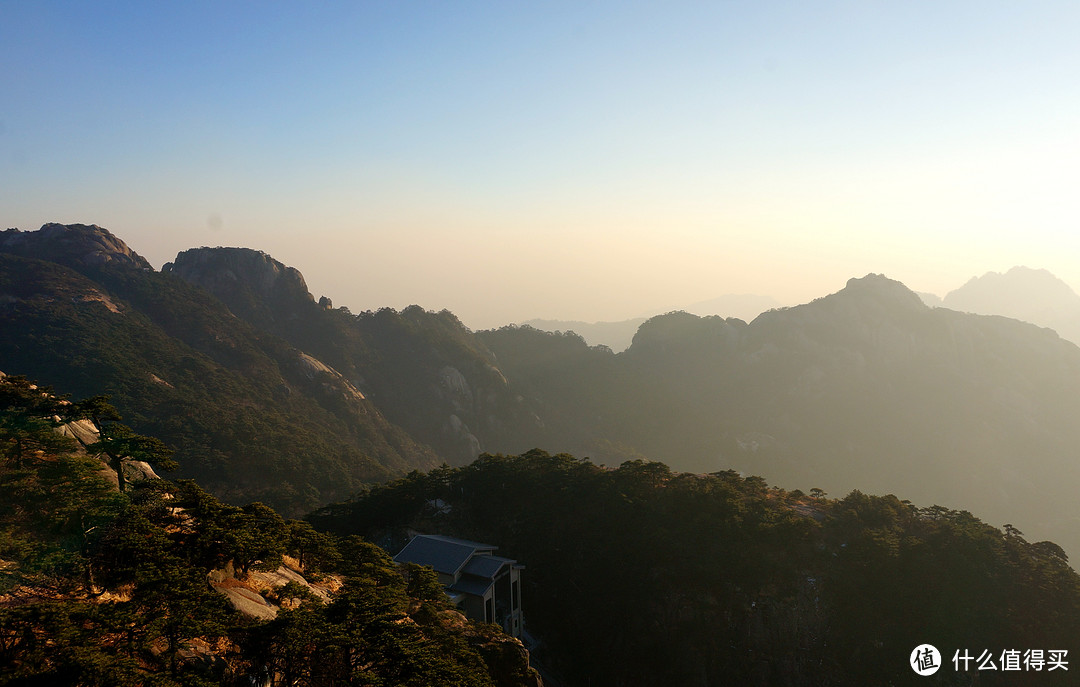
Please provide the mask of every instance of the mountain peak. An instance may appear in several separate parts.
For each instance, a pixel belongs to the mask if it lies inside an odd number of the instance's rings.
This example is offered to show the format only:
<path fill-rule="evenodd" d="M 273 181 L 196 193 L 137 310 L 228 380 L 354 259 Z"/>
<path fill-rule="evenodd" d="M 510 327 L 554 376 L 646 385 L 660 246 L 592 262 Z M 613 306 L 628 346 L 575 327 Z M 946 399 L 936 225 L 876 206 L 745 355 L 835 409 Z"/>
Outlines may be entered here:
<path fill-rule="evenodd" d="M 920 319 L 929 309 L 918 295 L 902 283 L 880 274 L 871 273 L 863 277 L 849 279 L 843 289 L 805 304 L 789 308 L 765 312 L 751 323 L 750 329 L 758 337 L 780 336 L 784 332 L 799 331 L 801 336 L 806 336 L 819 341 L 838 342 L 849 336 L 861 337 L 874 328 L 884 325 L 890 327 Z"/>
<path fill-rule="evenodd" d="M 278 299 L 283 297 L 302 300 L 313 300 L 302 274 L 294 268 L 285 265 L 264 252 L 248 248 L 228 247 L 202 247 L 181 251 L 173 262 L 163 266 L 163 272 L 170 272 L 213 293 L 219 293 L 242 288 L 250 291 L 262 298 L 272 297 Z"/>
<path fill-rule="evenodd" d="M 1065 282 L 1045 269 L 1016 266 L 1004 273 L 989 272 L 979 277 L 974 277 L 962 286 L 946 295 L 943 301 L 944 307 L 955 310 L 988 315 L 999 315 L 1017 319 L 1053 329 L 1061 336 L 1074 342 L 1080 342 L 1080 296 Z"/>
<path fill-rule="evenodd" d="M 901 282 L 889 278 L 882 274 L 871 273 L 863 277 L 849 279 L 844 289 L 826 298 L 831 299 L 855 299 L 888 307 L 897 307 L 910 310 L 922 310 L 927 307 L 918 295 Z"/>
<path fill-rule="evenodd" d="M 17 229 L 8 229 L 0 234 L 0 251 L 27 257 L 46 260 L 72 266 L 83 266 L 90 267 L 108 264 L 152 270 L 150 263 L 131 249 L 121 240 L 107 230 L 97 225 L 48 223 L 36 231 L 24 232 Z"/>
<path fill-rule="evenodd" d="M 985 314 L 999 314 L 1035 322 L 1034 312 L 1049 313 L 1059 310 L 1075 310 L 1080 307 L 1080 298 L 1070 286 L 1047 270 L 1016 266 L 1004 273 L 989 272 L 979 277 L 973 277 L 961 287 L 947 294 L 944 299 L 944 306 L 954 309 Z"/>

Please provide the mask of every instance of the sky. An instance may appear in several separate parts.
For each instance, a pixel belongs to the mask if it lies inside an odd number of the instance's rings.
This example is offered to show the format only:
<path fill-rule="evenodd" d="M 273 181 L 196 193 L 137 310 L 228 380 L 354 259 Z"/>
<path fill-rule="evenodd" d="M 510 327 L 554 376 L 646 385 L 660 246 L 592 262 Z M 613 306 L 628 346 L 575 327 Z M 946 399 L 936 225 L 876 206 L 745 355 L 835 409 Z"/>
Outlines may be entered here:
<path fill-rule="evenodd" d="M 615 320 L 666 311 L 725 294 L 753 292 L 793 305 L 839 290 L 850 277 L 882 272 L 914 289 L 943 295 L 976 275 L 1020 265 L 1047 269 L 1077 288 L 1080 279 L 1080 2 L 933 1 L 483 2 L 222 3 L 7 2 L 0 9 L 0 224 L 30 231 L 48 222 L 98 223 L 159 267 L 185 248 L 218 245 L 255 247 L 302 271 L 313 294 L 355 311 L 413 304 L 455 312 L 468 327 L 483 328 L 531 319 Z"/>

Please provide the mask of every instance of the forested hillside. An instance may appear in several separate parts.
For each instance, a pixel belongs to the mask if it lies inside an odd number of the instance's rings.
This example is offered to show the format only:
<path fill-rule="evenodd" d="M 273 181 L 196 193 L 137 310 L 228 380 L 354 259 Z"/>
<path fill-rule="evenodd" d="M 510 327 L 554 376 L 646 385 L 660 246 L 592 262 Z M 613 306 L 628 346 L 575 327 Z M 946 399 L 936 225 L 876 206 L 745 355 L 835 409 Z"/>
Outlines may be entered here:
<path fill-rule="evenodd" d="M 764 480 L 727 471 L 706 475 L 675 473 L 661 463 L 632 461 L 610 470 L 575 457 L 534 451 L 518 456 L 485 456 L 469 466 L 414 474 L 317 513 L 309 519 L 318 528 L 343 533 L 361 533 L 394 549 L 410 528 L 499 544 L 501 553 L 525 563 L 523 612 L 527 629 L 542 642 L 536 656 L 568 685 L 809 685 L 984 684 L 1072 684 L 1076 680 L 1060 669 L 1037 676 L 954 670 L 950 662 L 932 678 L 916 677 L 908 663 L 911 650 L 924 642 L 936 645 L 948 663 L 956 651 L 1062 649 L 1074 651 L 1080 641 L 1080 579 L 1055 543 L 1027 541 L 1017 528 L 996 529 L 968 512 L 854 492 L 838 499 L 769 487 Z"/>
<path fill-rule="evenodd" d="M 84 449 L 56 429 L 87 414 L 88 407 L 102 413 L 103 402 L 65 404 L 20 378 L 3 377 L 0 386 L 0 685 L 170 686 L 221 685 L 288 685 L 537 686 L 522 645 L 493 627 L 473 624 L 451 608 L 431 572 L 414 567 L 402 572 L 383 550 L 355 536 L 338 538 L 316 533 L 306 523 L 285 520 L 260 502 L 239 507 L 222 504 L 192 482 L 138 481 L 122 492 L 107 480 L 108 467 L 91 454 L 103 449 L 95 442 Z"/>
<path fill-rule="evenodd" d="M 450 311 L 430 312 L 413 305 L 399 312 L 389 308 L 354 314 L 346 307 L 335 308 L 325 296 L 317 304 L 299 272 L 260 252 L 243 248 L 201 248 L 184 251 L 162 269 L 218 297 L 234 314 L 262 330 L 282 338 L 335 368 L 374 402 L 385 416 L 454 465 L 471 461 L 483 450 L 524 450 L 534 446 L 540 421 L 517 398 L 489 350 Z"/>
<path fill-rule="evenodd" d="M 294 516 L 415 468 L 466 464 L 482 452 L 519 453 L 535 447 L 589 457 L 612 466 L 636 457 L 661 460 L 678 470 L 707 473 L 733 468 L 790 488 L 817 486 L 832 492 L 898 492 L 924 503 L 948 503 L 1061 544 L 1068 551 L 1080 551 L 1080 518 L 1070 506 L 1079 487 L 1080 349 L 1051 331 L 1013 320 L 926 307 L 906 286 L 876 274 L 850 280 L 843 290 L 804 305 L 766 312 L 752 322 L 671 312 L 642 323 L 629 350 L 617 354 L 570 334 L 551 334 L 524 326 L 472 333 L 450 312 L 429 312 L 418 306 L 357 313 L 312 296 L 299 272 L 258 251 L 238 247 L 185 250 L 159 274 L 119 240 L 99 227 L 48 225 L 39 232 L 4 231 L 0 243 L 0 370 L 30 375 L 78 396 L 108 392 L 134 429 L 160 437 L 175 450 L 179 476 L 196 478 L 216 495 L 236 504 L 258 498 Z"/>
<path fill-rule="evenodd" d="M 343 498 L 365 483 L 382 480 L 412 468 L 438 465 L 436 454 L 390 422 L 344 378 L 293 346 L 236 318 L 217 299 L 177 278 L 116 257 L 130 251 L 101 228 L 56 226 L 55 231 L 0 233 L 0 371 L 43 379 L 64 392 L 83 397 L 105 392 L 135 430 L 160 437 L 174 450 L 180 476 L 195 478 L 219 496 L 237 503 L 258 498 L 295 516 L 334 498 Z M 106 242 L 111 252 L 99 249 Z"/>

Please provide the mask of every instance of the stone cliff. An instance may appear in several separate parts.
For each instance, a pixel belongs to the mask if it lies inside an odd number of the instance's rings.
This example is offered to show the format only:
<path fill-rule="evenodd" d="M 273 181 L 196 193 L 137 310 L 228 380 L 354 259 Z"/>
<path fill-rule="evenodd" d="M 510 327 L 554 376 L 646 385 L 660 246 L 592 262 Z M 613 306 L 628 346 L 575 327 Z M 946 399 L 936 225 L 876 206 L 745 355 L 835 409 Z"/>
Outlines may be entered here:
<path fill-rule="evenodd" d="M 150 263 L 107 230 L 96 225 L 47 223 L 36 232 L 24 232 L 17 229 L 8 229 L 0 234 L 0 251 L 32 258 L 48 260 L 71 266 L 93 267 L 103 265 L 117 265 L 152 270 Z"/>

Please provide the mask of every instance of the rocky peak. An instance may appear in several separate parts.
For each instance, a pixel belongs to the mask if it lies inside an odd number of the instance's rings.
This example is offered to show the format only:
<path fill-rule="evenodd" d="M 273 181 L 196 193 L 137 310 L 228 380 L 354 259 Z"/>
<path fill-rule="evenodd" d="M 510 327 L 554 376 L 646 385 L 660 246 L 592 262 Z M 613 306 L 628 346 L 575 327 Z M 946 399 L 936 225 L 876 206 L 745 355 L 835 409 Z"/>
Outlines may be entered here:
<path fill-rule="evenodd" d="M 854 340 L 871 341 L 883 327 L 892 332 L 918 327 L 930 309 L 916 293 L 900 282 L 878 274 L 869 274 L 863 277 L 849 279 L 845 287 L 837 292 L 802 305 L 763 313 L 749 326 L 753 339 L 759 342 L 782 340 L 792 342 L 804 342 L 810 340 L 829 345 L 846 345 Z"/>
<path fill-rule="evenodd" d="M 310 301 L 314 300 L 307 287 L 303 275 L 296 269 L 282 264 L 264 252 L 246 248 L 220 247 L 202 247 L 184 251 L 178 254 L 174 262 L 163 265 L 163 272 L 171 272 L 188 282 L 201 287 L 220 297 L 241 288 L 248 290 L 261 299 L 280 299 L 284 297 Z"/>
<path fill-rule="evenodd" d="M 27 257 L 46 260 L 72 266 L 94 267 L 107 264 L 152 270 L 150 263 L 132 250 L 121 240 L 105 229 L 96 225 L 47 223 L 37 231 L 25 232 L 15 229 L 8 229 L 0 234 L 0 251 Z"/>
<path fill-rule="evenodd" d="M 923 310 L 927 307 L 919 296 L 902 283 L 880 274 L 869 274 L 864 277 L 849 279 L 844 289 L 828 298 L 856 299 L 872 303 L 879 306 L 890 308 L 900 308 L 908 310 Z"/>

